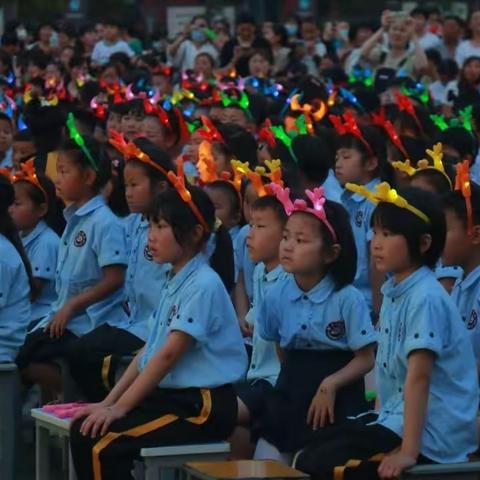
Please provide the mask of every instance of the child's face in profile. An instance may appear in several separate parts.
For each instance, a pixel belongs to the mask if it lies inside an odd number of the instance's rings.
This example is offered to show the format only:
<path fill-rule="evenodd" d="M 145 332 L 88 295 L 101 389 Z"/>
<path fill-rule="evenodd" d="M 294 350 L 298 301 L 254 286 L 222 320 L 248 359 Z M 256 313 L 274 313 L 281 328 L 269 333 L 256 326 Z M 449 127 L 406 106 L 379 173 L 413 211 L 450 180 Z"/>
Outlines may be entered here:
<path fill-rule="evenodd" d="M 249 183 L 245 189 L 243 207 L 243 213 L 245 220 L 249 223 L 251 219 L 251 211 L 250 207 L 255 201 L 259 197 L 254 188 L 253 184 Z"/>
<path fill-rule="evenodd" d="M 442 254 L 442 260 L 445 266 L 459 266 L 463 268 L 471 254 L 471 248 L 472 246 L 471 237 L 468 236 L 465 223 L 465 220 L 461 219 L 453 210 L 447 209 L 445 212 L 447 230 L 446 241 L 443 253 Z"/>
<path fill-rule="evenodd" d="M 36 150 L 33 142 L 27 141 L 13 141 L 13 154 L 12 159 L 15 170 L 19 170 L 21 162 L 26 160 L 33 156 L 36 152 Z"/>
<path fill-rule="evenodd" d="M 121 122 L 122 118 L 120 114 L 115 112 L 110 112 L 107 119 L 106 126 L 107 133 L 112 130 L 120 132 L 122 132 L 122 129 L 121 131 L 122 126 Z"/>
<path fill-rule="evenodd" d="M 146 138 L 152 142 L 156 146 L 163 149 L 166 148 L 165 141 L 164 131 L 157 117 L 150 116 L 146 116 L 143 121 L 143 126 L 142 128 Z"/>
<path fill-rule="evenodd" d="M 0 119 L 0 153 L 3 154 L 11 148 L 13 139 L 13 129 L 11 124 L 9 120 L 4 119 Z"/>
<path fill-rule="evenodd" d="M 237 225 L 240 220 L 239 215 L 234 213 L 232 208 L 230 195 L 226 192 L 219 188 L 208 188 L 207 186 L 206 191 L 215 208 L 215 216 L 220 219 L 225 228 L 229 229 Z"/>
<path fill-rule="evenodd" d="M 67 203 L 69 202 L 74 203 L 83 199 L 90 187 L 86 183 L 86 171 L 64 152 L 60 152 L 58 158 L 56 166 L 56 173 L 55 184 L 57 195 Z"/>
<path fill-rule="evenodd" d="M 246 115 L 244 111 L 239 108 L 224 108 L 221 114 L 221 122 L 234 124 L 246 129 L 248 127 L 248 123 Z"/>
<path fill-rule="evenodd" d="M 369 165 L 363 162 L 361 154 L 357 150 L 350 148 L 341 148 L 337 150 L 335 165 L 335 174 L 339 182 L 343 186 L 349 182 L 360 184 L 367 184 L 371 179 L 369 173 Z"/>
<path fill-rule="evenodd" d="M 27 233 L 32 230 L 46 213 L 47 208 L 46 203 L 39 205 L 33 202 L 28 192 L 30 188 L 37 188 L 24 181 L 14 183 L 15 197 L 15 201 L 9 209 L 9 212 L 18 230 Z"/>
<path fill-rule="evenodd" d="M 282 239 L 284 227 L 283 223 L 279 218 L 276 212 L 271 208 L 264 208 L 260 209 L 255 209 L 251 210 L 250 227 L 246 242 L 249 254 L 253 262 L 264 262 L 268 268 L 268 264 L 275 261 L 278 262 L 279 250 L 279 246 Z"/>
<path fill-rule="evenodd" d="M 143 132 L 143 125 L 144 115 L 138 112 L 129 112 L 121 117 L 121 130 L 127 139 L 131 140 Z"/>
<path fill-rule="evenodd" d="M 185 249 L 176 241 L 174 233 L 171 226 L 165 220 L 160 219 L 158 223 L 151 221 L 149 225 L 148 234 L 148 246 L 151 254 L 155 262 L 160 263 L 172 263 L 174 272 L 176 264 L 185 256 Z"/>

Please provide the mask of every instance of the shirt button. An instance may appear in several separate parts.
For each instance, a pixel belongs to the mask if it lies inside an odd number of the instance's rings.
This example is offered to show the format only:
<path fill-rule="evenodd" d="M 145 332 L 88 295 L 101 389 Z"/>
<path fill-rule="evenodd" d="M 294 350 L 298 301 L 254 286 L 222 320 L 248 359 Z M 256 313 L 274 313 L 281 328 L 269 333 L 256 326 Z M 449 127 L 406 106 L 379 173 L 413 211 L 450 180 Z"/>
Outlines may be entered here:
<path fill-rule="evenodd" d="M 302 330 L 306 330 L 307 328 L 308 327 L 304 324 L 301 326 Z"/>
<path fill-rule="evenodd" d="M 64 241 L 64 244 L 65 246 L 69 244 L 68 243 L 67 241 Z"/>
<path fill-rule="evenodd" d="M 254 365 L 253 363 L 251 366 L 252 369 L 255 369 L 256 367 L 255 363 Z"/>
<path fill-rule="evenodd" d="M 366 330 L 362 330 L 361 333 L 361 335 L 366 335 Z"/>
<path fill-rule="evenodd" d="M 303 297 L 303 300 L 308 300 L 308 296 L 307 295 L 303 295 L 302 299 Z"/>
<path fill-rule="evenodd" d="M 392 298 L 391 302 L 392 301 L 393 304 L 395 302 L 395 298 Z"/>
<path fill-rule="evenodd" d="M 419 334 L 417 333 L 415 333 L 414 336 L 415 339 L 418 339 L 419 338 Z"/>
<path fill-rule="evenodd" d="M 387 368 L 387 365 L 384 361 L 383 366 L 385 368 Z"/>
<path fill-rule="evenodd" d="M 389 333 L 389 329 L 387 327 L 385 330 L 385 333 L 389 334 L 387 333 Z"/>

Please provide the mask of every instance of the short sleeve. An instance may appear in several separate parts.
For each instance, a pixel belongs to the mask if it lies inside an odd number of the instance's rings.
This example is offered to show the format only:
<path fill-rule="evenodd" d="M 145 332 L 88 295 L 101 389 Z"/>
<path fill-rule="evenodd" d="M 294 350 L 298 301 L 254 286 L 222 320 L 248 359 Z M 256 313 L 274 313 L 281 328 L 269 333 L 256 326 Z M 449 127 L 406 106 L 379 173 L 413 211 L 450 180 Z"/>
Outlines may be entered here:
<path fill-rule="evenodd" d="M 435 296 L 431 299 L 424 297 L 417 300 L 409 311 L 406 317 L 405 335 L 403 348 L 406 358 L 413 351 L 422 349 L 429 350 L 438 355 L 441 353 L 443 344 L 445 343 L 444 338 L 448 331 L 448 316 L 452 310 L 446 305 L 442 305 L 440 301 L 435 301 Z"/>
<path fill-rule="evenodd" d="M 205 285 L 209 288 L 201 288 L 189 295 L 185 294 L 180 303 L 178 309 L 178 313 L 173 315 L 169 329 L 172 331 L 176 330 L 184 332 L 191 336 L 199 343 L 206 343 L 211 333 L 221 326 L 216 312 L 222 311 L 225 315 L 229 314 L 228 310 L 231 309 L 230 315 L 235 315 L 228 295 L 221 284 L 217 282 L 210 282 L 206 281 Z"/>
<path fill-rule="evenodd" d="M 101 46 L 100 42 L 97 42 L 94 47 L 91 57 L 92 62 L 98 64 L 100 64 L 101 60 L 100 56 Z"/>
<path fill-rule="evenodd" d="M 278 289 L 273 288 L 268 291 L 263 299 L 258 306 L 256 320 L 256 327 L 261 338 L 267 341 L 271 341 L 280 342 L 280 320 L 276 306 L 280 297 L 275 293 Z"/>
<path fill-rule="evenodd" d="M 97 256 L 99 265 L 102 268 L 112 265 L 127 265 L 126 243 L 125 236 L 125 229 L 118 219 L 112 216 L 105 218 L 97 218 L 95 226 L 98 230 L 96 233 L 93 248 Z"/>
<path fill-rule="evenodd" d="M 0 262 L 0 308 L 4 308 L 9 300 L 10 289 L 13 284 L 15 278 L 15 274 L 11 267 Z"/>
<path fill-rule="evenodd" d="M 34 249 L 29 253 L 29 259 L 31 264 L 33 277 L 48 280 L 53 280 L 55 277 L 55 273 L 57 261 L 59 240 L 55 241 L 49 239 L 45 239 L 36 244 Z"/>
<path fill-rule="evenodd" d="M 346 297 L 342 303 L 341 314 L 345 324 L 348 346 L 355 351 L 378 341 L 377 333 L 375 331 L 372 322 L 369 309 L 363 296 L 359 291 L 352 287 L 348 287 L 348 292 Z"/>

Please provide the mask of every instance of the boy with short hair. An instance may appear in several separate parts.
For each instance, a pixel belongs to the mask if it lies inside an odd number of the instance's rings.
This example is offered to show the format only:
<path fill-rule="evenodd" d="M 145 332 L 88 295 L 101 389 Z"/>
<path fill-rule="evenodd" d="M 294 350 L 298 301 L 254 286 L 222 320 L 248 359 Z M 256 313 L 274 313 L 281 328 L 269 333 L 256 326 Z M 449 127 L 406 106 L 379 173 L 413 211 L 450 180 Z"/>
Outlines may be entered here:
<path fill-rule="evenodd" d="M 31 133 L 28 129 L 17 131 L 13 137 L 12 152 L 12 161 L 14 170 L 16 171 L 20 170 L 20 165 L 24 162 L 32 157 L 36 154 L 36 149 L 33 137 Z"/>
<path fill-rule="evenodd" d="M 127 54 L 130 58 L 134 56 L 134 53 L 127 43 L 120 38 L 120 24 L 114 21 L 110 20 L 104 23 L 103 39 L 97 42 L 93 50 L 91 58 L 93 63 L 99 66 L 107 64 L 111 56 L 115 53 L 121 52 Z"/>
<path fill-rule="evenodd" d="M 9 116 L 2 112 L 0 112 L 0 168 L 13 168 L 12 153 L 13 127 L 12 121 Z"/>

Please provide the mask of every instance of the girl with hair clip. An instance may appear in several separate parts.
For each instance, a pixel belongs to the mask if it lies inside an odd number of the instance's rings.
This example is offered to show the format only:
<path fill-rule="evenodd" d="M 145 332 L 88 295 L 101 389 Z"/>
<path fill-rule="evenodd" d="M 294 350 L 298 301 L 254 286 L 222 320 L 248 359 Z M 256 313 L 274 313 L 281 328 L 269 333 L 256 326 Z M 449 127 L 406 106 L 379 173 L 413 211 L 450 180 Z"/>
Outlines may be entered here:
<path fill-rule="evenodd" d="M 33 288 L 33 281 L 30 264 L 19 237 L 14 223 L 8 212 L 9 208 L 13 203 L 15 198 L 14 190 L 8 178 L 0 170 L 0 333 L 0 362 L 13 362 L 20 347 L 24 341 L 30 319 L 30 295 Z"/>
<path fill-rule="evenodd" d="M 340 204 L 326 200 L 323 195 L 323 189 L 306 190 L 306 200 L 290 200 L 290 191 L 272 184 L 278 199 L 282 202 L 288 217 L 279 251 L 280 263 L 288 274 L 284 281 L 278 281 L 266 293 L 259 307 L 256 327 L 264 340 L 277 342 L 281 350 L 281 370 L 273 392 L 265 401 L 264 413 L 257 433 L 260 437 L 254 458 L 278 458 L 278 452 L 293 453 L 304 446 L 318 430 L 344 421 L 347 416 L 361 413 L 366 407 L 363 377 L 372 369 L 374 362 L 374 346 L 377 336 L 373 328 L 368 307 L 361 293 L 352 286 L 356 270 L 356 248 L 347 212 Z"/>
<path fill-rule="evenodd" d="M 75 415 L 71 430 L 71 447 L 76 474 L 83 480 L 119 480 L 131 478 L 130 471 L 141 448 L 165 445 L 208 442 L 227 439 L 236 424 L 237 402 L 233 384 L 243 377 L 247 363 L 246 355 L 234 310 L 227 292 L 218 276 L 207 264 L 203 251 L 215 223 L 215 209 L 206 193 L 196 187 L 185 187 L 182 167 L 176 176 L 170 171 L 169 178 L 175 187 L 159 195 L 151 214 L 148 238 L 151 254 L 156 262 L 164 264 L 169 263 L 171 268 L 159 296 L 159 303 L 150 320 L 151 329 L 145 346 L 136 356 L 116 386 L 102 402 L 84 408 Z"/>
<path fill-rule="evenodd" d="M 173 166 L 167 153 L 155 147 L 148 140 L 141 138 L 129 143 L 120 135 L 113 134 L 110 138 L 110 143 L 125 157 L 125 165 L 123 173 L 126 188 L 125 195 L 131 214 L 124 220 L 128 250 L 128 261 L 125 284 L 127 316 L 111 317 L 106 322 L 80 338 L 70 346 L 68 353 L 69 366 L 73 377 L 85 398 L 89 401 L 100 401 L 107 395 L 114 384 L 116 372 L 122 356 L 133 354 L 142 348 L 148 336 L 148 319 L 158 303 L 158 294 L 164 283 L 169 265 L 155 263 L 147 243 L 148 225 L 147 217 L 151 210 L 157 195 L 167 190 L 169 185 L 167 173 Z"/>
<path fill-rule="evenodd" d="M 125 237 L 122 225 L 106 205 L 100 192 L 108 180 L 111 172 L 110 163 L 99 144 L 91 138 L 81 136 L 75 126 L 73 115 L 67 121 L 70 139 L 63 141 L 59 151 L 56 181 L 57 192 L 68 205 L 64 212 L 67 224 L 60 241 L 55 276 L 56 299 L 49 311 L 26 338 L 16 361 L 25 384 L 41 383 L 45 395 L 55 395 L 61 390 L 62 380 L 56 360 L 65 356 L 73 342 L 99 325 L 126 314 L 122 308 L 123 296 L 124 270 L 127 263 Z"/>
<path fill-rule="evenodd" d="M 438 282 L 432 270 L 435 266 L 444 248 L 446 235 L 445 216 L 440 204 L 432 194 L 415 188 L 408 188 L 397 193 L 386 183 L 381 183 L 373 193 L 362 186 L 347 184 L 347 188 L 367 198 L 377 206 L 373 213 L 371 223 L 374 233 L 371 245 L 372 257 L 379 271 L 392 274 L 382 287 L 383 298 L 378 329 L 379 341 L 376 363 L 378 387 L 378 409 L 374 412 L 368 412 L 340 426 L 319 430 L 306 448 L 297 455 L 295 465 L 303 471 L 310 473 L 313 479 L 334 479 L 334 467 L 341 466 L 342 478 L 400 478 L 404 470 L 418 463 L 451 463 L 467 461 L 469 455 L 478 448 L 476 425 L 478 402 L 478 384 L 476 364 L 472 347 L 458 310 L 446 291 Z M 349 459 L 359 459 L 353 467 Z"/>
<path fill-rule="evenodd" d="M 36 172 L 33 163 L 33 159 L 22 164 L 20 169 L 12 178 L 15 194 L 15 200 L 10 209 L 10 214 L 19 232 L 22 243 L 31 265 L 34 285 L 29 329 L 33 328 L 39 320 L 47 314 L 57 297 L 55 289 L 55 274 L 59 244 L 58 216 L 56 206 L 55 186 L 44 174 Z"/>
<path fill-rule="evenodd" d="M 392 167 L 387 163 L 386 158 L 385 142 L 379 130 L 375 127 L 359 127 L 351 113 L 347 112 L 342 118 L 331 115 L 329 117 L 338 133 L 335 169 L 335 175 L 342 186 L 349 182 L 359 183 L 372 191 L 382 178 L 388 180 L 391 175 Z M 370 220 L 373 209 L 372 205 L 362 197 L 345 189 L 341 196 L 341 202 L 349 214 L 357 252 L 357 268 L 354 284 L 363 294 L 374 316 L 378 313 L 380 305 L 380 297 L 379 290 L 384 277 L 378 273 L 370 262 L 369 249 L 369 243 L 372 234 L 370 226 Z"/>

